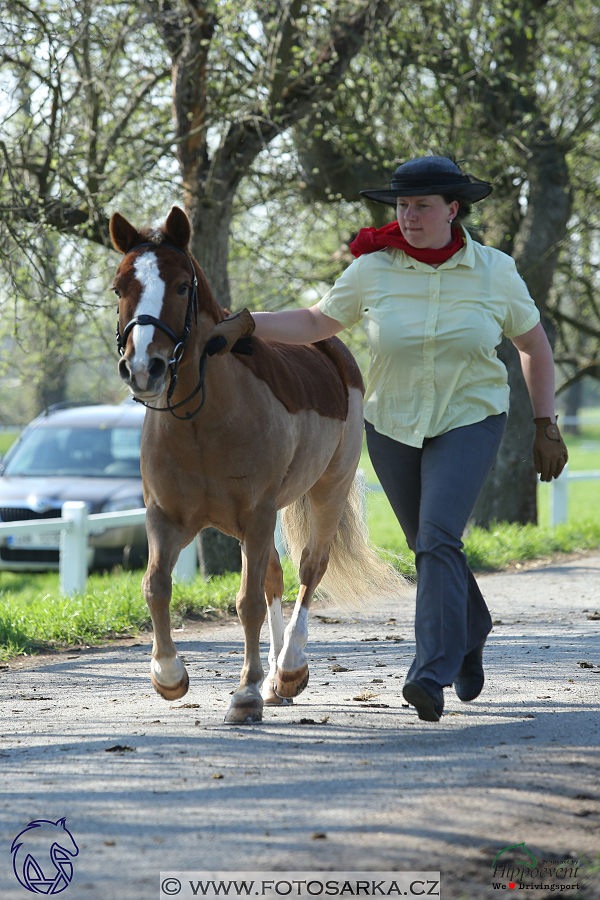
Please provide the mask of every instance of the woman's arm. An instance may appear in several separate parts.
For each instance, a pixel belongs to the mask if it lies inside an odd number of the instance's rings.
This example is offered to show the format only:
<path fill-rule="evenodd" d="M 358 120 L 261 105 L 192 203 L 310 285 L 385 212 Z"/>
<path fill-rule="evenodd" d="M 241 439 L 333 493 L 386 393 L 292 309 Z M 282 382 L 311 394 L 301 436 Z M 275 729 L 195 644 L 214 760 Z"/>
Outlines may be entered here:
<path fill-rule="evenodd" d="M 545 332 L 542 326 L 539 322 L 534 328 L 522 335 L 511 339 L 519 353 L 521 366 L 530 397 L 535 418 L 549 417 L 552 423 L 556 421 L 555 408 L 555 378 L 553 354 Z"/>
<path fill-rule="evenodd" d="M 219 351 L 219 355 L 229 352 L 240 336 L 253 334 L 262 339 L 290 344 L 308 344 L 323 340 L 336 334 L 344 328 L 341 323 L 327 316 L 316 306 L 280 312 L 259 312 L 252 315 L 247 309 L 228 317 L 214 327 L 207 336 L 207 341 L 217 336 L 226 339 L 226 345 Z"/>
<path fill-rule="evenodd" d="M 542 481 L 548 482 L 559 476 L 568 460 L 568 452 L 556 423 L 555 406 L 555 382 L 553 354 L 542 325 L 538 323 L 534 328 L 522 335 L 511 340 L 519 352 L 522 369 L 533 407 L 536 430 L 533 448 L 533 455 L 535 467 Z"/>
<path fill-rule="evenodd" d="M 254 335 L 262 339 L 291 344 L 310 344 L 331 337 L 345 328 L 341 323 L 327 316 L 315 305 L 311 307 L 277 312 L 257 312 L 252 315 L 255 325 Z"/>

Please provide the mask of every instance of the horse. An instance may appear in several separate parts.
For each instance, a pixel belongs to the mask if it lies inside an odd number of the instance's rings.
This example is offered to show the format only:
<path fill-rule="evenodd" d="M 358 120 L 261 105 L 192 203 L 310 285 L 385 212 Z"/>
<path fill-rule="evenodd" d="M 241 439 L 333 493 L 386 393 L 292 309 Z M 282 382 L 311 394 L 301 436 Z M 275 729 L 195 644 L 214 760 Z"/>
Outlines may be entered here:
<path fill-rule="evenodd" d="M 224 720 L 228 725 L 261 722 L 264 705 L 286 705 L 308 685 L 307 615 L 313 593 L 319 584 L 335 599 L 345 599 L 359 606 L 377 594 L 398 594 L 404 583 L 393 567 L 383 562 L 368 541 L 356 475 L 362 444 L 364 387 L 359 368 L 345 345 L 336 338 L 315 345 L 291 346 L 251 338 L 252 347 L 234 345 L 232 352 L 218 355 L 206 343 L 207 334 L 227 315 L 214 297 L 203 272 L 189 250 L 191 227 L 184 211 L 174 206 L 162 227 L 137 229 L 118 212 L 111 217 L 110 232 L 114 248 L 124 254 L 112 284 L 118 298 L 118 374 L 135 399 L 148 407 L 142 431 L 141 466 L 150 559 L 141 585 L 154 628 L 150 678 L 156 691 L 169 702 L 184 696 L 190 681 L 170 634 L 171 574 L 180 552 L 208 525 L 241 541 L 242 573 L 235 606 L 244 631 L 245 656 L 239 682 Z M 282 618 L 283 573 L 274 541 L 277 511 L 282 509 L 282 524 L 290 556 L 298 562 L 300 586 L 288 627 Z M 264 678 L 258 638 L 267 612 L 270 634 L 268 677 Z"/>

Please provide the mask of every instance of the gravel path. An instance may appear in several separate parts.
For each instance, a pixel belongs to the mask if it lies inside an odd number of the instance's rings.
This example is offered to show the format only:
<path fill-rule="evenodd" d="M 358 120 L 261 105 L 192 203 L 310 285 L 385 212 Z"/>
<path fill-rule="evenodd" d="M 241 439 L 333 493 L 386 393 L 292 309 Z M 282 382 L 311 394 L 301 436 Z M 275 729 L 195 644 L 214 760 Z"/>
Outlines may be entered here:
<path fill-rule="evenodd" d="M 318 603 L 311 613 L 308 651 L 311 664 L 310 685 L 292 707 L 266 709 L 264 723 L 250 727 L 228 727 L 221 723 L 241 667 L 241 628 L 235 619 L 188 625 L 174 636 L 190 671 L 190 691 L 184 699 L 168 704 L 152 691 L 149 677 L 150 637 L 14 662 L 0 671 L 2 707 L 0 829 L 0 896 L 5 900 L 22 900 L 32 894 L 18 885 L 12 869 L 11 842 L 32 820 L 64 818 L 80 850 L 72 883 L 62 895 L 69 900 L 158 900 L 160 870 L 279 871 L 359 871 L 422 870 L 441 871 L 443 900 L 493 896 L 491 861 L 505 847 L 524 842 L 537 859 L 579 859 L 578 888 L 560 894 L 600 899 L 600 612 L 600 555 L 478 578 L 496 622 L 484 656 L 487 680 L 483 695 L 472 704 L 464 704 L 447 688 L 445 714 L 439 724 L 422 723 L 402 699 L 401 686 L 414 652 L 411 597 L 400 608 L 385 605 L 361 622 L 351 622 Z M 536 890 L 537 898 L 557 894 Z"/>

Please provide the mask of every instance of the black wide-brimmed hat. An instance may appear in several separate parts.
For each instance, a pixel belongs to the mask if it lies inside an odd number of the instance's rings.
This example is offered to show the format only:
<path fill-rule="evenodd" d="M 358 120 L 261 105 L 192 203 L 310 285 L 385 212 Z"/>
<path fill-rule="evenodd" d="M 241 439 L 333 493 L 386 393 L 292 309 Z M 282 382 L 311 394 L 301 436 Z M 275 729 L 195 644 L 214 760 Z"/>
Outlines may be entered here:
<path fill-rule="evenodd" d="M 393 174 L 390 189 L 360 191 L 361 196 L 387 205 L 396 206 L 396 197 L 402 197 L 441 194 L 450 194 L 470 202 L 476 202 L 488 196 L 493 190 L 492 185 L 471 175 L 463 174 L 457 164 L 445 157 L 435 156 L 428 156 L 409 160 L 398 167 Z"/>

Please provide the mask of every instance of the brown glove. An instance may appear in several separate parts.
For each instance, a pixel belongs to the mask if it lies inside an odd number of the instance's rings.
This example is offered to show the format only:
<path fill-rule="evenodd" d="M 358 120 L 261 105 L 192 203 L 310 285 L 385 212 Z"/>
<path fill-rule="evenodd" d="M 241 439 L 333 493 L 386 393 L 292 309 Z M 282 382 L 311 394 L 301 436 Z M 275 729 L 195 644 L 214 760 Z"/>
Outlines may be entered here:
<path fill-rule="evenodd" d="M 211 338 L 217 336 L 224 337 L 228 344 L 216 354 L 223 355 L 231 350 L 236 341 L 242 336 L 252 334 L 255 329 L 255 323 L 248 309 L 245 308 L 241 311 L 228 317 L 216 325 L 210 332 L 207 337 L 207 341 Z"/>
<path fill-rule="evenodd" d="M 557 424 L 552 423 L 549 417 L 533 418 L 536 429 L 533 448 L 534 463 L 536 470 L 540 475 L 541 481 L 549 482 L 554 478 L 558 478 L 568 460 L 568 452 L 560 433 Z"/>

